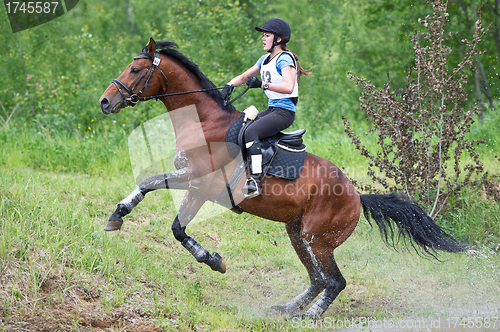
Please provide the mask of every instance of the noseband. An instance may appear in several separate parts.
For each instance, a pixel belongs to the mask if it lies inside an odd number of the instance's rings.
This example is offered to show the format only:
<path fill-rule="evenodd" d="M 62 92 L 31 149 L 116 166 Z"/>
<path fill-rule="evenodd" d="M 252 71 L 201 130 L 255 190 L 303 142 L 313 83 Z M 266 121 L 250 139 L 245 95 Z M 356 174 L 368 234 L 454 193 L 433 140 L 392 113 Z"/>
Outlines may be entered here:
<path fill-rule="evenodd" d="M 140 101 L 146 99 L 139 97 L 140 95 L 147 86 L 152 76 L 155 69 L 158 68 L 165 80 L 166 87 L 165 90 L 166 91 L 168 87 L 168 82 L 166 77 L 162 70 L 158 66 L 160 62 L 159 52 L 156 52 L 155 57 L 154 57 L 148 53 L 135 57 L 134 56 L 134 60 L 139 59 L 149 59 L 153 62 L 134 85 L 131 89 L 129 88 L 122 82 L 117 78 L 113 80 L 113 82 L 117 88 L 121 95 L 126 106 L 129 101 L 133 107 Z M 149 71 L 149 75 L 143 87 L 134 95 L 133 91 L 137 86 L 144 78 Z M 129 97 L 126 98 L 121 88 L 121 87 L 128 93 Z M 151 99 L 159 97 L 164 95 L 158 95 L 149 97 L 147 98 Z"/>

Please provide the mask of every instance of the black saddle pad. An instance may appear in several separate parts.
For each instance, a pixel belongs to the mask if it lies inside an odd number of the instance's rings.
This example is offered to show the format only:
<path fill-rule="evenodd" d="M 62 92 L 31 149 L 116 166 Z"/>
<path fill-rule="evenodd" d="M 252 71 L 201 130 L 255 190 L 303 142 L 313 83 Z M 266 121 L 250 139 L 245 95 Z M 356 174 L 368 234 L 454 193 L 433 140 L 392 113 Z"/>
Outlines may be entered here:
<path fill-rule="evenodd" d="M 300 176 L 304 164 L 306 152 L 306 146 L 303 144 L 297 145 L 290 145 L 286 144 L 286 134 L 281 133 L 276 136 L 270 137 L 264 145 L 268 144 L 269 149 L 263 149 L 263 173 L 286 179 L 295 179 Z M 242 152 L 238 142 L 238 138 L 244 122 L 245 114 L 243 114 L 231 125 L 226 134 L 226 145 L 231 155 L 235 158 Z"/>

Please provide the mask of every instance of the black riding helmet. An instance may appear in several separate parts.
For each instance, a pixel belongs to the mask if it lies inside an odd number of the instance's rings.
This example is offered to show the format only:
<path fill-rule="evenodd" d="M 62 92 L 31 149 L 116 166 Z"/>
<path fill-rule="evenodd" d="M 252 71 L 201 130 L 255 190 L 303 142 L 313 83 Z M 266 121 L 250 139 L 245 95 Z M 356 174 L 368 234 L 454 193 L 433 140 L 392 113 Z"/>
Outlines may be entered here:
<path fill-rule="evenodd" d="M 260 32 L 269 32 L 274 34 L 273 46 L 269 52 L 272 52 L 276 45 L 289 43 L 291 35 L 291 30 L 289 24 L 285 21 L 281 19 L 277 18 L 267 20 L 262 27 L 255 27 L 256 30 Z M 281 42 L 277 42 L 278 37 L 281 37 Z"/>

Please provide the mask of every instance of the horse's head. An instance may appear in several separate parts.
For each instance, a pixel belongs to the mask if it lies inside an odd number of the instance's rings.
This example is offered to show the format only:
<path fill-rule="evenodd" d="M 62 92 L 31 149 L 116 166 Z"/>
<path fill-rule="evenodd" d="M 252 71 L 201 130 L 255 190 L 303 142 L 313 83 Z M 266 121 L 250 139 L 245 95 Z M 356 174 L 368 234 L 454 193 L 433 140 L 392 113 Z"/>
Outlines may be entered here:
<path fill-rule="evenodd" d="M 130 106 L 135 106 L 136 103 L 149 97 L 165 94 L 168 84 L 165 74 L 158 66 L 160 62 L 159 54 L 156 50 L 156 42 L 151 38 L 146 47 L 140 56 L 135 57 L 133 62 L 129 65 L 125 69 L 118 78 L 114 80 L 104 92 L 99 101 L 103 113 L 107 114 L 120 112 L 121 109 Z"/>

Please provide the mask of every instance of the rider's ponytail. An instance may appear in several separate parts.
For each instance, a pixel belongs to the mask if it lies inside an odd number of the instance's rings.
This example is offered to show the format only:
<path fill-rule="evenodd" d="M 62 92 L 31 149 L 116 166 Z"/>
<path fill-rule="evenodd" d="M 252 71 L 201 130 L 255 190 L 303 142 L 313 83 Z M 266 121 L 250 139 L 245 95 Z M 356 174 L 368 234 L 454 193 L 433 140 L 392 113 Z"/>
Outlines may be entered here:
<path fill-rule="evenodd" d="M 300 64 L 297 56 L 292 51 L 287 48 L 286 44 L 282 44 L 282 49 L 285 51 L 292 53 L 295 59 L 297 66 L 297 79 L 299 80 L 302 75 L 304 75 L 308 76 L 312 74 L 312 70 L 311 69 L 305 70 Z"/>

